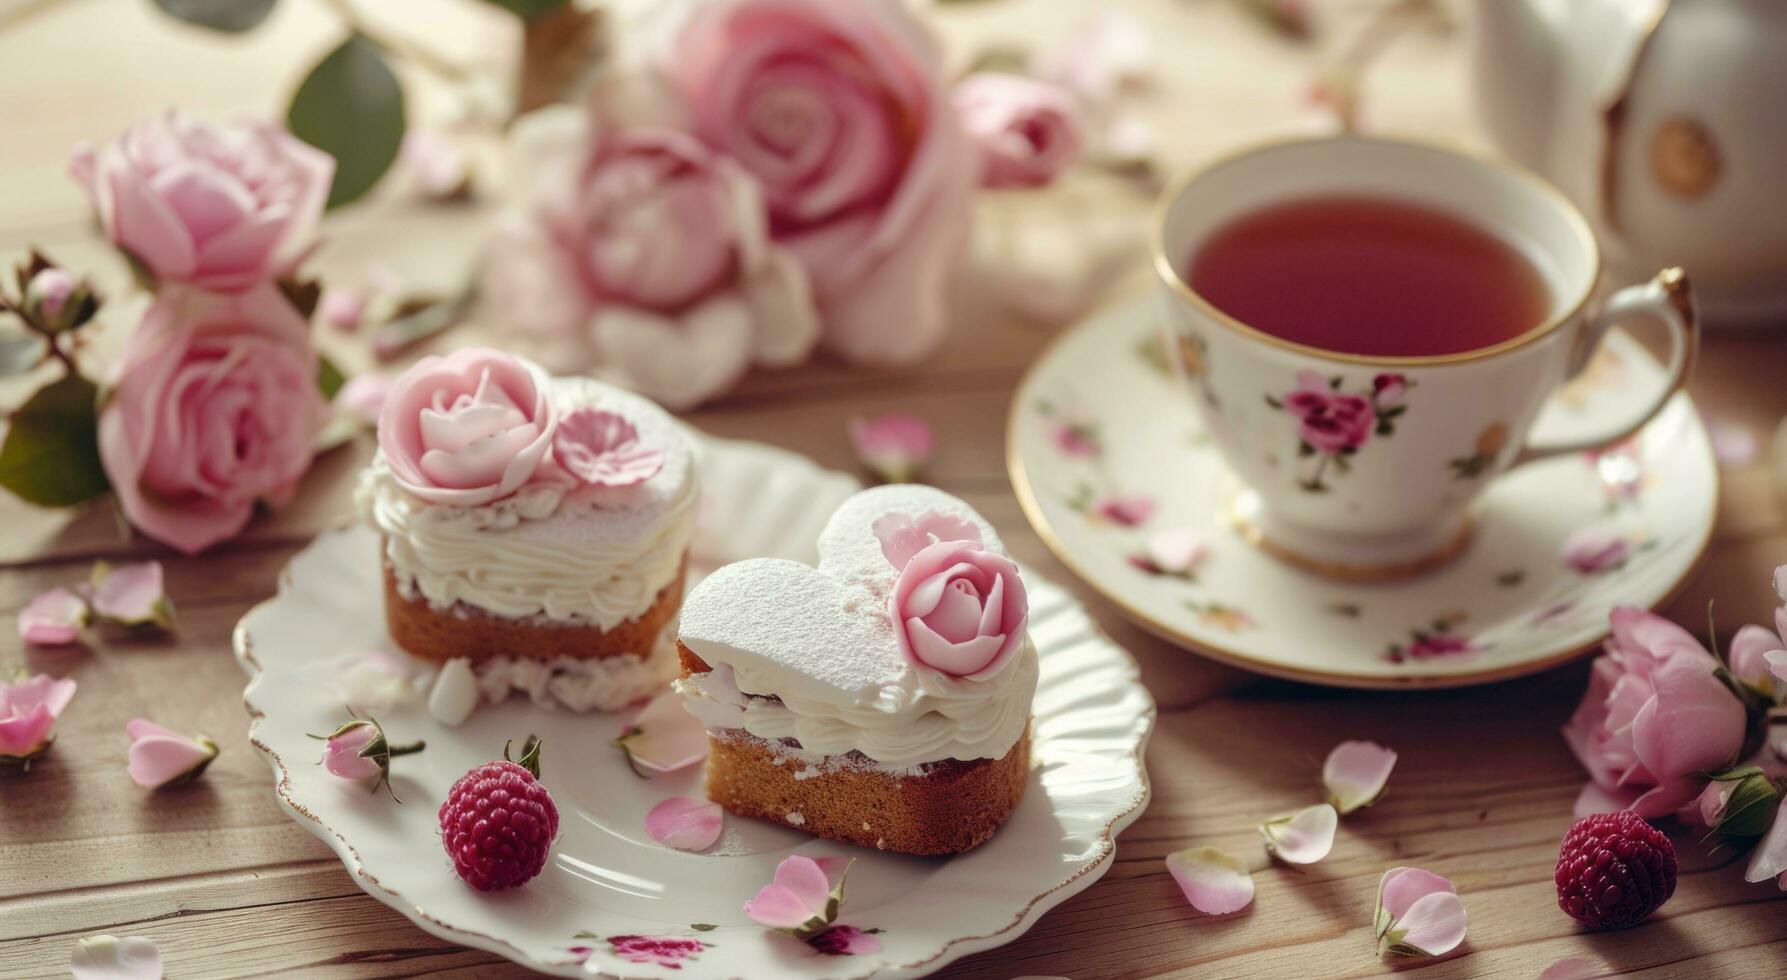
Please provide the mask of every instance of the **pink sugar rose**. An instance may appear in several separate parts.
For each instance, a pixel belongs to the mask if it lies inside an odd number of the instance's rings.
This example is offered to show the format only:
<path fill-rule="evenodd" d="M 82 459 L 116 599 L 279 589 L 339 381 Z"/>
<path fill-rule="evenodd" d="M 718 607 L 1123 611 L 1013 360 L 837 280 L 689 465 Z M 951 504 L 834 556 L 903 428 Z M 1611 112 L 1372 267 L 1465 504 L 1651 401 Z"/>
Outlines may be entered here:
<path fill-rule="evenodd" d="M 719 0 L 696 6 L 660 54 L 660 62 L 687 103 L 695 132 L 706 144 L 736 160 L 763 187 L 772 237 L 804 263 L 825 321 L 823 345 L 847 358 L 863 363 L 910 363 L 934 350 L 947 325 L 943 289 L 966 241 L 979 161 L 947 93 L 945 65 L 938 44 L 912 10 L 898 0 Z"/>
<path fill-rule="evenodd" d="M 1300 435 L 1303 441 L 1321 453 L 1335 455 L 1358 448 L 1367 442 L 1376 423 L 1376 415 L 1370 401 L 1363 397 L 1334 390 L 1320 374 L 1310 369 L 1297 374 L 1298 388 L 1283 397 L 1284 408 L 1300 420 Z"/>
<path fill-rule="evenodd" d="M 903 565 L 888 603 L 899 649 L 910 660 L 948 675 L 974 680 L 993 677 L 1011 660 L 1023 643 L 1027 621 L 1027 596 L 1017 568 L 1010 560 L 983 549 L 978 540 L 941 540 L 922 549 Z"/>
<path fill-rule="evenodd" d="M 454 506 L 476 506 L 510 495 L 530 480 L 547 460 L 557 422 L 544 374 L 512 355 L 485 348 L 471 348 L 447 355 L 424 358 L 394 380 L 378 417 L 378 436 L 382 454 L 401 487 L 425 501 Z"/>
<path fill-rule="evenodd" d="M 283 505 L 312 461 L 315 435 L 328 419 L 328 407 L 317 387 L 317 358 L 306 322 L 274 286 L 264 285 L 234 294 L 207 294 L 181 288 L 165 288 L 129 339 L 112 379 L 113 390 L 98 418 L 98 440 L 102 463 L 127 518 L 137 529 L 190 555 L 240 532 L 260 500 Z"/>
<path fill-rule="evenodd" d="M 211 291 L 241 291 L 288 273 L 315 243 L 315 230 L 328 196 L 335 168 L 334 158 L 267 122 L 218 126 L 172 110 L 139 122 L 105 147 L 76 146 L 69 170 L 92 199 L 107 237 L 147 267 L 159 281 L 188 284 Z"/>
<path fill-rule="evenodd" d="M 978 147 L 983 163 L 982 184 L 991 188 L 1024 188 L 1045 186 L 1079 160 L 1083 147 L 1083 127 L 1073 95 L 1059 86 L 1013 74 L 984 72 L 970 75 L 955 86 L 954 101 L 965 128 Z"/>
<path fill-rule="evenodd" d="M 43 751 L 51 743 L 51 729 L 76 692 L 77 684 L 72 678 L 56 679 L 42 673 L 12 681 L 0 681 L 0 763 L 15 763 L 29 759 Z"/>
<path fill-rule="evenodd" d="M 561 417 L 553 439 L 554 457 L 560 467 L 586 484 L 607 487 L 625 487 L 645 482 L 661 470 L 665 457 L 661 449 L 641 443 L 637 429 L 630 421 L 616 413 L 586 407 L 577 409 Z"/>
<path fill-rule="evenodd" d="M 1654 614 L 1632 607 L 1619 607 L 1610 616 L 1612 635 L 1592 669 L 1588 690 L 1562 734 L 1592 779 L 1579 806 L 1628 808 L 1649 819 L 1667 815 L 1695 798 L 1706 782 L 1702 774 L 1729 766 L 1742 748 L 1747 722 L 1745 708 L 1713 674 L 1719 663 L 1685 630 Z"/>

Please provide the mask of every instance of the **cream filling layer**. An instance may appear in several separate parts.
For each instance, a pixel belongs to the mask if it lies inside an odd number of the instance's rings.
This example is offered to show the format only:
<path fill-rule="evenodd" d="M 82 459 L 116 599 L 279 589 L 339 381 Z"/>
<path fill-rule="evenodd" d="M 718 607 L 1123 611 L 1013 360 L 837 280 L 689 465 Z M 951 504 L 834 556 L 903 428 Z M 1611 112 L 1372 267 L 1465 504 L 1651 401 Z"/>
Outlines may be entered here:
<path fill-rule="evenodd" d="M 711 730 L 739 728 L 764 739 L 794 738 L 808 754 L 837 755 L 856 750 L 886 767 L 895 769 L 951 759 L 1003 758 L 1017 742 L 1029 721 L 1038 675 L 1038 653 L 1029 638 L 1005 670 L 985 681 L 970 681 L 923 669 L 910 669 L 896 681 L 882 685 L 851 704 L 836 704 L 787 696 L 779 691 L 773 666 L 728 663 L 723 651 L 706 644 L 691 649 L 715 670 L 676 681 L 690 711 Z M 743 694 L 778 695 L 779 701 Z"/>
<path fill-rule="evenodd" d="M 514 533 L 523 522 L 603 521 L 601 511 L 557 514 L 567 488 L 549 483 L 531 485 L 495 504 L 472 508 L 440 507 L 416 500 L 400 487 L 381 455 L 365 469 L 355 495 L 359 511 L 385 536 L 385 556 L 406 599 L 419 594 L 439 609 L 462 603 L 508 618 L 543 616 L 553 620 L 577 620 L 606 630 L 644 613 L 679 573 L 694 530 L 695 480 L 685 480 L 683 495 L 640 540 L 626 544 L 585 544 L 548 534 Z"/>
<path fill-rule="evenodd" d="M 473 669 L 485 701 L 498 704 L 514 693 L 525 693 L 537 706 L 550 707 L 557 704 L 579 713 L 617 710 L 662 690 L 677 668 L 673 644 L 666 637 L 674 635 L 673 626 L 645 657 L 626 654 L 611 657 L 540 660 L 524 658 L 491 658 L 479 662 Z"/>

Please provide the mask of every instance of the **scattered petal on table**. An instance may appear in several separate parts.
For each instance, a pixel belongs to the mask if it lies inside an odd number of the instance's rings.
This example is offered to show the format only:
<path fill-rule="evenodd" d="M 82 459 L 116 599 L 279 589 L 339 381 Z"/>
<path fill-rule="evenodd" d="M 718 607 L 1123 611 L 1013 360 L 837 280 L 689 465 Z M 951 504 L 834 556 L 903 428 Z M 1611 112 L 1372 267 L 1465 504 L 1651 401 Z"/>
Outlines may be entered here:
<path fill-rule="evenodd" d="M 53 741 L 51 729 L 76 692 L 77 684 L 73 678 L 58 679 L 39 674 L 8 682 L 0 679 L 0 764 L 10 765 L 21 764 L 28 768 L 31 759 L 45 751 Z"/>
<path fill-rule="evenodd" d="M 1381 953 L 1438 956 L 1449 952 L 1462 942 L 1466 931 L 1465 909 L 1452 884 L 1446 879 L 1423 869 L 1398 867 L 1386 872 L 1380 879 L 1374 925 Z"/>
<path fill-rule="evenodd" d="M 165 593 L 163 568 L 160 562 L 153 561 L 112 566 L 102 561 L 94 564 L 91 574 L 93 612 L 101 619 L 131 627 L 151 626 L 170 631 L 174 626 L 174 608 Z"/>
<path fill-rule="evenodd" d="M 1537 980 L 1588 980 L 1612 975 L 1616 972 L 1592 958 L 1584 956 L 1569 956 L 1558 960 L 1545 969 Z"/>
<path fill-rule="evenodd" d="M 1217 848 L 1207 846 L 1175 852 L 1166 857 L 1166 866 L 1192 906 L 1199 911 L 1211 915 L 1225 915 L 1236 912 L 1248 906 L 1254 897 L 1254 885 L 1248 868 L 1241 860 Z"/>
<path fill-rule="evenodd" d="M 1281 860 L 1291 864 L 1312 864 L 1325 858 L 1331 850 L 1338 824 L 1338 813 L 1332 804 L 1323 803 L 1307 807 L 1294 813 L 1277 816 L 1266 821 L 1259 828 L 1268 850 Z"/>
<path fill-rule="evenodd" d="M 647 813 L 645 823 L 648 832 L 654 841 L 679 850 L 700 851 L 712 846 L 718 838 L 722 828 L 723 812 L 719 804 L 685 797 L 671 797 L 660 802 Z"/>
<path fill-rule="evenodd" d="M 1322 777 L 1329 801 L 1342 816 L 1375 802 L 1383 793 L 1398 757 L 1396 752 L 1372 742 L 1352 740 L 1340 743 L 1331 750 L 1323 765 Z"/>
<path fill-rule="evenodd" d="M 1783 890 L 1787 890 L 1787 801 L 1783 801 L 1768 831 L 1757 846 L 1746 870 L 1745 881 L 1757 884 L 1774 878 Z"/>
<path fill-rule="evenodd" d="M 894 412 L 867 418 L 853 418 L 849 423 L 849 435 L 856 454 L 863 466 L 885 483 L 909 482 L 930 459 L 935 449 L 935 435 L 929 424 L 914 415 Z"/>
<path fill-rule="evenodd" d="M 18 633 L 25 643 L 42 646 L 55 646 L 73 643 L 79 638 L 81 629 L 89 619 L 88 603 L 72 590 L 60 586 L 41 593 L 31 599 L 18 614 Z"/>
<path fill-rule="evenodd" d="M 161 980 L 164 974 L 161 952 L 152 941 L 139 937 L 118 938 L 110 935 L 98 935 L 78 940 L 70 958 L 70 969 L 76 980 Z"/>
<path fill-rule="evenodd" d="M 187 782 L 200 776 L 219 752 L 217 744 L 203 734 L 189 739 L 141 717 L 128 722 L 125 730 L 132 740 L 128 753 L 128 771 L 132 780 L 144 788 L 155 789 Z"/>

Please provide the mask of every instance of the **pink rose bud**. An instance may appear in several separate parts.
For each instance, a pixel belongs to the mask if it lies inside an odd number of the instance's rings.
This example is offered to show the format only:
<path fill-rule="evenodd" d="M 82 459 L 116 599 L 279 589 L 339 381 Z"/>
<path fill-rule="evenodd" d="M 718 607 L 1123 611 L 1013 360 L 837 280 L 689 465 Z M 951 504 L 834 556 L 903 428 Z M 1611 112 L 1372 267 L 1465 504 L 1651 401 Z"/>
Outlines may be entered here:
<path fill-rule="evenodd" d="M 992 188 L 1025 188 L 1045 186 L 1080 159 L 1084 141 L 1083 125 L 1072 93 L 1053 84 L 1010 74 L 976 73 L 960 81 L 954 90 L 954 100 L 966 130 L 978 145 L 983 162 L 982 185 Z"/>
<path fill-rule="evenodd" d="M 885 483 L 909 482 L 930 460 L 935 448 L 935 438 L 932 428 L 919 417 L 903 413 L 887 413 L 871 418 L 853 418 L 849 424 L 849 435 L 859 461 Z"/>
<path fill-rule="evenodd" d="M 214 741 L 202 734 L 191 738 L 182 736 L 145 719 L 137 718 L 126 724 L 126 731 L 132 740 L 128 755 L 128 770 L 130 777 L 137 785 L 154 790 L 187 782 L 199 777 L 218 754 L 220 749 Z"/>
<path fill-rule="evenodd" d="M 476 506 L 510 495 L 533 478 L 548 457 L 557 421 L 544 373 L 517 358 L 493 349 L 471 348 L 442 357 L 426 357 L 394 380 L 379 415 L 378 436 L 382 455 L 401 487 L 427 502 L 457 506 Z"/>
<path fill-rule="evenodd" d="M 0 765 L 21 765 L 28 770 L 31 760 L 47 749 L 53 741 L 52 728 L 74 695 L 78 684 L 71 678 L 57 679 L 40 674 L 9 681 L 0 681 Z"/>
<path fill-rule="evenodd" d="M 327 200 L 335 168 L 335 159 L 268 122 L 217 126 L 173 110 L 141 121 L 105 147 L 78 146 L 69 170 L 91 197 L 106 235 L 159 281 L 189 284 L 208 291 L 235 292 L 266 284 L 289 272 L 315 243 L 315 230 Z"/>
<path fill-rule="evenodd" d="M 39 271 L 28 282 L 24 298 L 25 310 L 37 323 L 53 331 L 67 325 L 60 323 L 61 316 L 69 306 L 69 301 L 78 288 L 77 282 L 71 274 L 59 268 L 49 267 Z"/>
<path fill-rule="evenodd" d="M 330 416 L 317 385 L 318 362 L 307 323 L 275 287 L 266 285 L 229 295 L 202 294 L 178 288 L 163 289 L 127 342 L 115 375 L 115 388 L 100 414 L 98 436 L 101 461 L 126 517 L 137 529 L 190 555 L 241 532 L 263 499 L 276 505 L 289 500 L 313 458 L 315 436 Z"/>
<path fill-rule="evenodd" d="M 326 736 L 311 735 L 326 743 L 320 762 L 329 773 L 350 782 L 373 778 L 372 791 L 384 785 L 389 790 L 391 758 L 423 751 L 426 742 L 418 741 L 407 745 L 391 746 L 382 728 L 375 720 L 355 719 L 342 725 Z"/>

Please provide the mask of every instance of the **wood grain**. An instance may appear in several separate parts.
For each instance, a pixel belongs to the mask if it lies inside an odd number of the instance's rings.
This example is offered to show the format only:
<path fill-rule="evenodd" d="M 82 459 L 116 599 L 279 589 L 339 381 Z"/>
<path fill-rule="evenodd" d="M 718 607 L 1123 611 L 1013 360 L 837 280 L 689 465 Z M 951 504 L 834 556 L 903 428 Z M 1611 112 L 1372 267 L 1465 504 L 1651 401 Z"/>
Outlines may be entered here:
<path fill-rule="evenodd" d="M 1430 977 L 1535 976 L 1562 957 L 1586 957 L 1604 971 L 1648 976 L 1763 977 L 1787 972 L 1787 923 L 1775 889 L 1753 885 L 1685 835 L 1680 890 L 1659 916 L 1626 933 L 1586 936 L 1555 908 L 1550 872 L 1582 775 L 1555 732 L 1581 692 L 1584 666 L 1469 691 L 1404 694 L 1346 693 L 1256 678 L 1155 641 L 1073 580 L 1026 527 L 1004 474 L 1003 429 L 1012 387 L 1053 333 L 999 312 L 969 281 L 956 305 L 957 330 L 939 356 L 915 370 L 865 373 L 827 362 L 752 377 L 734 394 L 689 416 L 705 432 L 792 447 L 833 468 L 852 467 L 844 424 L 852 416 L 899 408 L 931 420 L 943 437 L 928 478 L 980 508 L 1024 560 L 1075 591 L 1106 630 L 1135 654 L 1163 712 L 1147 758 L 1155 799 L 1124 836 L 1109 874 L 1004 949 L 957 963 L 947 976 L 1355 976 L 1407 971 Z M 490 955 L 437 941 L 359 891 L 324 846 L 275 807 L 267 768 L 247 743 L 229 631 L 247 606 L 272 592 L 278 571 L 314 533 L 348 518 L 351 479 L 370 451 L 364 440 L 318 462 L 296 506 L 256 521 L 241 538 L 198 560 L 125 535 L 107 506 L 59 514 L 0 499 L 0 612 L 13 613 L 37 590 L 81 578 L 93 558 L 160 557 L 183 622 L 177 640 L 144 642 L 108 635 L 71 652 L 26 649 L 5 629 L 0 658 L 81 681 L 55 750 L 27 775 L 0 772 L 0 977 L 60 976 L 75 938 L 99 932 L 148 936 L 162 946 L 172 976 L 489 977 L 523 973 Z M 136 117 L 173 102 L 219 118 L 269 110 L 339 33 L 317 0 L 286 0 L 259 33 L 228 43 L 169 23 L 144 2 L 66 0 L 36 5 L 0 36 L 0 244 L 5 264 L 35 242 L 122 294 L 126 269 L 92 237 L 85 201 L 62 172 L 70 142 L 108 137 Z M 1159 78 L 1140 99 L 1171 171 L 1227 148 L 1309 122 L 1300 97 L 1317 57 L 1216 0 L 1133 0 L 1159 46 Z M 1345 822 L 1332 857 L 1301 872 L 1257 861 L 1254 907 L 1220 922 L 1192 914 L 1161 865 L 1165 853 L 1206 842 L 1254 855 L 1258 820 L 1309 801 L 1325 750 L 1346 737 L 1375 738 L 1403 753 L 1389 797 Z M 1716 596 L 1722 623 L 1767 620 L 1769 570 L 1787 558 L 1787 519 L 1770 466 L 1760 463 L 1727 470 L 1708 562 L 1667 612 L 1693 625 Z M 421 284 L 450 286 L 475 255 L 484 210 L 425 208 L 390 194 L 331 219 L 321 272 L 355 278 L 374 257 Z M 1447 141 L 1481 144 L 1469 116 L 1458 36 L 1420 31 L 1398 42 L 1368 84 L 1370 125 Z M 1455 880 L 1471 912 L 1470 940 L 1440 962 L 1388 963 L 1375 957 L 1368 923 L 1378 875 L 1400 862 L 1434 868 Z M 1711 424 L 1767 443 L 1787 408 L 1787 342 L 1760 333 L 1709 340 L 1693 390 Z M 123 721 L 141 714 L 217 736 L 224 753 L 200 783 L 146 795 L 125 779 Z M 1035 0 L 950 5 L 938 14 L 959 59 L 987 43 L 1049 44 L 1075 29 L 1082 5 Z M 392 26 L 429 23 L 432 45 L 466 61 L 499 58 L 507 20 L 465 0 L 416 0 Z M 1086 177 L 1065 193 L 1146 228 L 1146 200 L 1112 182 Z M 439 117 L 448 100 L 426 77 L 413 77 L 413 118 Z M 133 306 L 117 303 L 94 350 L 101 360 L 128 328 Z M 1321 8 L 1340 39 L 1355 26 L 1359 4 Z M 325 339 L 350 366 L 370 363 L 358 337 Z M 25 389 L 17 379 L 0 385 L 8 401 Z"/>

